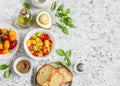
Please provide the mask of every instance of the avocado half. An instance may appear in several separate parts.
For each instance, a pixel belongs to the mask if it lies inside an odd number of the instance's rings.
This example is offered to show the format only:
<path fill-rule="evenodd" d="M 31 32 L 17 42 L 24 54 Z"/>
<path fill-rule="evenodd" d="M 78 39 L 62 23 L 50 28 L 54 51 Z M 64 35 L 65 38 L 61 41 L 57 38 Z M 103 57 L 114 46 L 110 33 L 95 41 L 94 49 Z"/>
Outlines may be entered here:
<path fill-rule="evenodd" d="M 47 29 L 51 29 L 52 25 L 52 18 L 50 14 L 46 11 L 40 11 L 37 16 L 36 19 L 37 24 L 41 27 Z"/>

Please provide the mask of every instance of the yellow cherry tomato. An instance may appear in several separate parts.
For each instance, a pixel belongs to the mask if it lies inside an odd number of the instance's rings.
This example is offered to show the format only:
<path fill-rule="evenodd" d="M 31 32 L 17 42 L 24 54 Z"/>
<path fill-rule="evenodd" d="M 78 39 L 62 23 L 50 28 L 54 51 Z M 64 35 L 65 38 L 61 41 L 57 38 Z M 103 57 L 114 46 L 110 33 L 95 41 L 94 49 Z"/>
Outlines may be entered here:
<path fill-rule="evenodd" d="M 34 52 L 35 51 L 31 50 L 30 53 L 33 54 Z"/>
<path fill-rule="evenodd" d="M 6 49 L 6 50 L 10 48 L 10 43 L 7 39 L 4 43 L 4 49 Z"/>
<path fill-rule="evenodd" d="M 31 45 L 31 41 L 29 40 L 28 39 L 26 43 L 28 47 Z"/>
<path fill-rule="evenodd" d="M 36 44 L 36 41 L 32 39 L 31 41 L 30 39 L 31 43 L 32 44 Z"/>
<path fill-rule="evenodd" d="M 0 43 L 0 49 L 3 49 L 3 45 L 4 44 Z"/>
<path fill-rule="evenodd" d="M 48 47 L 49 47 L 49 43 L 50 45 L 49 40 L 45 40 L 44 43 L 45 46 Z"/>
<path fill-rule="evenodd" d="M 9 35 L 14 36 L 16 36 L 16 32 L 13 30 L 11 30 L 9 34 Z"/>
<path fill-rule="evenodd" d="M 8 49 L 4 49 L 2 53 L 2 54 L 6 54 L 10 52 L 9 51 Z"/>
<path fill-rule="evenodd" d="M 16 40 L 16 36 L 12 35 L 9 36 L 10 41 L 15 41 Z"/>
<path fill-rule="evenodd" d="M 2 33 L 7 33 L 9 31 L 5 28 L 2 28 Z"/>

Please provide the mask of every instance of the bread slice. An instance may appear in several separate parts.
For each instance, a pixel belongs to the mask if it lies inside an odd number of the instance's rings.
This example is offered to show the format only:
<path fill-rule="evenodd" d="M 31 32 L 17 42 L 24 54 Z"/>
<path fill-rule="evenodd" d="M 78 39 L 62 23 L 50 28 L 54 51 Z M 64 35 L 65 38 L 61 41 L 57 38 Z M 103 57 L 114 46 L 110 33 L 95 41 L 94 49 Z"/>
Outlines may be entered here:
<path fill-rule="evenodd" d="M 62 74 L 63 74 L 64 78 L 63 82 L 65 83 L 70 82 L 71 82 L 73 78 L 73 74 L 72 73 L 69 69 L 65 68 L 64 68 L 60 67 L 62 68 L 57 68 L 57 71 Z"/>
<path fill-rule="evenodd" d="M 49 83 L 48 82 L 48 86 L 61 86 L 63 82 L 64 78 L 64 77 L 61 73 L 57 72 L 55 72 L 51 77 L 51 79 Z"/>
<path fill-rule="evenodd" d="M 55 70 L 55 67 L 49 64 L 46 64 L 42 66 L 38 71 L 36 75 L 36 81 L 38 85 L 43 86 L 47 84 L 50 79 L 50 77 L 54 74 Z"/>

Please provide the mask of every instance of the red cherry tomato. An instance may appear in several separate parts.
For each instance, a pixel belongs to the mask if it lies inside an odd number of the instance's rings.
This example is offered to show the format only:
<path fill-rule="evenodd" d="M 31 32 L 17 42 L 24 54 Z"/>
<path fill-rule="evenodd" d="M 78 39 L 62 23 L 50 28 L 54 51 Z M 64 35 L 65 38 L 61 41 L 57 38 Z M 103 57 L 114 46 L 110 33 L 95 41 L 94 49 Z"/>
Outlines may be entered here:
<path fill-rule="evenodd" d="M 38 52 L 36 50 L 33 54 L 34 56 L 38 56 Z"/>
<path fill-rule="evenodd" d="M 0 54 L 2 54 L 3 50 L 1 48 L 0 50 Z"/>
<path fill-rule="evenodd" d="M 17 42 L 15 41 L 11 41 L 10 44 L 10 48 L 8 49 L 13 49 L 17 44 Z"/>
<path fill-rule="evenodd" d="M 43 41 L 49 39 L 49 38 L 48 34 L 42 34 L 42 37 L 41 38 Z"/>
<path fill-rule="evenodd" d="M 2 29 L 0 27 L 0 36 L 2 33 Z"/>
<path fill-rule="evenodd" d="M 32 50 L 33 50 L 34 45 L 32 43 L 29 47 L 30 52 Z"/>
<path fill-rule="evenodd" d="M 52 40 L 49 40 L 49 44 L 51 47 L 52 44 Z"/>
<path fill-rule="evenodd" d="M 1 37 L 2 40 L 8 40 L 9 39 L 9 35 L 7 34 L 2 34 Z"/>

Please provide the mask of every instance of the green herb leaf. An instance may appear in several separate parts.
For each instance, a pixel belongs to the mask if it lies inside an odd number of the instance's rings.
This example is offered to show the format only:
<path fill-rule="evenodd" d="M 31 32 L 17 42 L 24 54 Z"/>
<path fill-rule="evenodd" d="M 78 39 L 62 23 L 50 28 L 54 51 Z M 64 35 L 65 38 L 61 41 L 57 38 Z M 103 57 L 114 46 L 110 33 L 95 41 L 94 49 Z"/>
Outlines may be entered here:
<path fill-rule="evenodd" d="M 51 11 L 54 11 L 56 9 L 56 5 L 57 5 L 56 1 L 54 1 L 51 6 Z"/>
<path fill-rule="evenodd" d="M 66 65 L 68 66 L 72 65 L 71 64 L 70 58 L 66 58 Z"/>
<path fill-rule="evenodd" d="M 65 26 L 61 24 L 57 22 L 56 21 L 56 25 L 61 28 Z"/>
<path fill-rule="evenodd" d="M 63 63 L 59 61 L 57 62 L 56 63 L 56 64 L 62 66 L 63 64 Z"/>
<path fill-rule="evenodd" d="M 11 69 L 8 69 L 5 73 L 5 78 L 9 78 L 10 77 L 12 73 Z"/>
<path fill-rule="evenodd" d="M 70 51 L 69 49 L 66 53 L 66 58 L 67 58 L 71 57 L 72 53 L 71 49 Z"/>
<path fill-rule="evenodd" d="M 71 11 L 69 7 L 66 11 L 67 14 L 70 14 Z"/>
<path fill-rule="evenodd" d="M 71 23 L 68 25 L 72 28 L 76 28 L 77 27 L 73 24 Z"/>
<path fill-rule="evenodd" d="M 8 68 L 10 66 L 6 64 L 4 64 L 0 66 L 0 70 L 4 70 Z"/>
<path fill-rule="evenodd" d="M 63 26 L 65 27 L 62 27 L 62 32 L 67 35 L 69 34 L 69 32 L 67 28 L 68 27 Z"/>
<path fill-rule="evenodd" d="M 23 7 L 29 10 L 30 8 L 29 4 L 25 2 L 23 3 Z"/>
<path fill-rule="evenodd" d="M 65 51 L 62 49 L 58 49 L 57 52 L 58 55 L 61 56 L 65 56 Z"/>
<path fill-rule="evenodd" d="M 64 5 L 62 3 L 62 6 L 61 4 L 57 10 L 58 11 L 62 11 L 64 9 Z"/>

